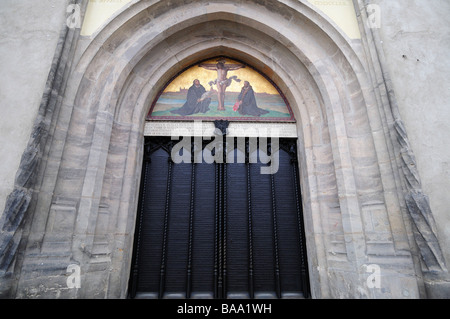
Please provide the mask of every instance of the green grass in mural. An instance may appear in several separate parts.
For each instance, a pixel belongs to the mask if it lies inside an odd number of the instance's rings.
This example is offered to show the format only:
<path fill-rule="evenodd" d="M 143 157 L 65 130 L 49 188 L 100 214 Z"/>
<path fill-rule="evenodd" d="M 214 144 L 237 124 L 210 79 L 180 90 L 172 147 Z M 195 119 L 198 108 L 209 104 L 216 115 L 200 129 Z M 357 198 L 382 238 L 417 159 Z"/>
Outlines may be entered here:
<path fill-rule="evenodd" d="M 227 97 L 225 103 L 225 111 L 219 111 L 217 109 L 218 105 L 217 100 L 213 98 L 209 107 L 209 111 L 205 113 L 198 113 L 191 115 L 197 117 L 215 117 L 219 118 L 236 117 L 261 118 L 289 118 L 290 114 L 284 101 L 279 95 L 257 94 L 256 95 L 258 107 L 270 112 L 259 117 L 256 117 L 248 115 L 242 115 L 238 112 L 233 112 L 233 106 L 239 93 L 231 92 L 226 95 Z M 164 93 L 159 99 L 151 116 L 154 117 L 185 117 L 178 114 L 171 113 L 171 111 L 178 109 L 183 106 L 186 97 L 186 93 L 174 92 Z"/>
<path fill-rule="evenodd" d="M 224 117 L 247 117 L 251 118 L 255 116 L 246 115 L 242 115 L 237 112 L 234 112 L 232 106 L 225 106 L 225 111 L 218 111 L 216 106 L 212 103 L 210 106 L 210 110 L 206 113 L 198 113 L 194 115 L 197 117 L 219 117 L 217 118 Z M 152 117 L 171 116 L 176 116 L 183 117 L 177 114 L 171 113 L 171 111 L 180 108 L 176 107 L 168 110 L 162 111 L 157 111 L 152 113 Z M 267 117 L 270 118 L 285 118 L 291 116 L 288 114 L 270 110 L 269 113 L 262 115 L 261 118 Z"/>

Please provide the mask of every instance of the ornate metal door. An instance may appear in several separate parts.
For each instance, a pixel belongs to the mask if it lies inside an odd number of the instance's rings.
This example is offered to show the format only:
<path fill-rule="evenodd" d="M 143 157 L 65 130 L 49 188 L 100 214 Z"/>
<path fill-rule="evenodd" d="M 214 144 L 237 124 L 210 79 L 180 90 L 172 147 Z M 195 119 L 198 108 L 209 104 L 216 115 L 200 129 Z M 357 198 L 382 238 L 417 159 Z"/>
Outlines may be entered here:
<path fill-rule="evenodd" d="M 245 138 L 245 155 L 237 149 L 226 147 L 222 160 L 209 164 L 195 160 L 192 154 L 190 163 L 174 163 L 171 156 L 172 149 L 177 142 L 169 138 L 152 138 L 146 140 L 132 271 L 130 279 L 130 298 L 308 298 L 308 283 L 305 246 L 295 139 L 280 139 L 279 166 L 276 174 L 261 174 L 261 167 L 268 165 L 251 160 L 252 152 L 256 154 L 262 150 L 250 147 L 250 140 Z M 209 141 L 203 141 L 203 150 Z"/>

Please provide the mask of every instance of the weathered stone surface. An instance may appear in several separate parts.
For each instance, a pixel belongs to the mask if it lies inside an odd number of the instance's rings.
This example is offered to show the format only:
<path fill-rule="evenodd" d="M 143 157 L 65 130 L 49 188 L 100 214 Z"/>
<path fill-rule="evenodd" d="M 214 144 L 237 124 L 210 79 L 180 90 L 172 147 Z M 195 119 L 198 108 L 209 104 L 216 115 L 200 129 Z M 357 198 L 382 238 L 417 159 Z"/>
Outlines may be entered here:
<path fill-rule="evenodd" d="M 381 94 L 380 98 L 385 109 L 387 124 L 393 123 L 389 131 L 397 143 L 393 142 L 393 152 L 400 154 L 395 156 L 400 172 L 400 179 L 396 180 L 402 184 L 402 197 L 405 201 L 405 208 L 412 223 L 412 231 L 407 233 L 414 233 L 413 240 L 409 240 L 413 245 L 417 245 L 421 260 L 420 264 L 427 292 L 421 292 L 422 296 L 433 297 L 432 287 L 448 287 L 449 275 L 445 265 L 445 258 L 437 237 L 437 229 L 433 214 L 432 215 L 428 197 L 424 195 L 415 156 L 412 150 L 404 124 L 400 117 L 400 110 L 394 90 L 391 75 L 387 72 L 388 64 L 382 46 L 384 37 L 386 37 L 385 28 L 380 33 L 380 28 L 371 28 L 367 22 L 365 8 L 369 3 L 365 0 L 359 0 L 354 3 L 361 12 L 362 20 L 369 32 L 367 32 L 368 50 L 378 61 L 374 66 L 373 74 L 376 78 L 383 79 L 383 84 L 379 88 Z M 446 283 L 434 286 L 432 282 L 438 277 Z M 391 4 L 393 8 L 402 4 L 397 3 L 393 5 L 389 2 L 388 8 Z M 428 273 L 431 269 L 433 274 Z M 450 295 L 450 290 L 446 293 Z"/>
<path fill-rule="evenodd" d="M 428 271 L 442 271 L 446 272 L 447 270 L 441 248 L 438 240 L 436 236 L 436 225 L 430 209 L 428 197 L 420 191 L 411 191 L 405 198 L 408 210 L 414 222 L 415 228 L 414 227 L 415 238 L 421 254 L 421 256 L 425 264 Z"/>
<path fill-rule="evenodd" d="M 2 25 L 0 32 L 0 66 L 1 80 L 0 107 L 4 115 L 0 120 L 0 141 L 2 152 L 2 164 L 0 168 L 0 208 L 3 212 L 8 195 L 13 191 L 19 165 L 22 156 L 34 129 L 35 119 L 38 113 L 40 103 L 59 37 L 59 33 L 65 20 L 65 11 L 68 0 L 52 0 L 32 5 L 26 0 L 4 0 L 0 14 Z"/>
<path fill-rule="evenodd" d="M 297 2 L 262 1 L 246 0 L 237 5 L 227 1 L 192 2 L 174 1 L 169 3 L 138 1 L 118 16 L 93 39 L 78 38 L 72 33 L 62 41 L 61 56 L 55 66 L 43 102 L 44 125 L 23 157 L 23 167 L 29 168 L 17 179 L 28 186 L 36 168 L 43 181 L 36 185 L 37 208 L 27 224 L 23 250 L 14 273 L 15 298 L 125 298 L 127 292 L 141 170 L 144 120 L 150 104 L 169 79 L 193 62 L 219 55 L 230 55 L 269 72 L 287 97 L 297 119 L 300 170 L 311 288 L 313 298 L 420 298 L 421 274 L 415 264 L 416 246 L 412 236 L 410 220 L 401 209 L 407 205 L 425 243 L 423 255 L 439 255 L 432 229 L 425 227 L 430 215 L 421 193 L 408 199 L 403 194 L 403 170 L 411 157 L 401 157 L 400 147 L 407 137 L 396 132 L 387 92 L 382 90 L 383 82 L 373 38 L 364 33 L 361 41 L 349 42 L 324 18 L 309 7 Z M 11 198 L 11 210 L 1 246 L 7 254 L 6 263 L 11 265 L 20 236 L 13 232 L 23 218 L 30 199 L 20 192 Z M 65 284 L 69 264 L 81 265 L 81 289 L 70 290 Z M 367 265 L 375 263 L 381 267 L 381 288 L 369 288 Z M 418 179 L 413 171 L 407 178 L 412 186 Z M 430 279 L 428 287 L 438 283 Z M 42 157 L 44 165 L 35 164 Z"/>
<path fill-rule="evenodd" d="M 22 222 L 31 199 L 31 194 L 27 191 L 15 189 L 8 197 L 5 210 L 0 220 L 0 277 L 5 275 L 14 260 L 17 248 L 21 239 L 21 233 L 18 229 Z"/>

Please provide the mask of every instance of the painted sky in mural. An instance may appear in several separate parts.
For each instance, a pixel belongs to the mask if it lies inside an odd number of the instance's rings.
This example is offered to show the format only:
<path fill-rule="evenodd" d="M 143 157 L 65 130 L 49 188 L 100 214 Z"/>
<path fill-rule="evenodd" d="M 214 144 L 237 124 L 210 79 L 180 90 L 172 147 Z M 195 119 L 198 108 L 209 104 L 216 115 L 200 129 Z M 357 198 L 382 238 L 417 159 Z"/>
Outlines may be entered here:
<path fill-rule="evenodd" d="M 257 121 L 295 121 L 292 113 L 285 101 L 273 84 L 262 75 L 249 66 L 227 58 L 218 58 L 200 63 L 187 69 L 171 81 L 153 104 L 147 119 L 152 120 L 193 120 L 197 119 L 208 120 L 219 119 Z"/>

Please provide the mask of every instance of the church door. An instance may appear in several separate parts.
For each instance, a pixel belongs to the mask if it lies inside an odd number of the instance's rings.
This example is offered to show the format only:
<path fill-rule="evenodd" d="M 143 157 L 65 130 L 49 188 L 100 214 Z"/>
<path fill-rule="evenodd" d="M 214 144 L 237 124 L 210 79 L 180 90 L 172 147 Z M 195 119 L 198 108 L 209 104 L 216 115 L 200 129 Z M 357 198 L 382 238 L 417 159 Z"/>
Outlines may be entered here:
<path fill-rule="evenodd" d="M 308 283 L 305 245 L 295 139 L 280 139 L 279 168 L 275 174 L 261 174 L 261 168 L 268 165 L 251 159 L 256 154 L 263 155 L 260 146 L 252 147 L 250 138 L 243 139 L 245 147 L 243 152 L 227 143 L 222 161 L 211 163 L 196 160 L 176 164 L 172 159 L 171 150 L 178 141 L 172 141 L 170 137 L 146 137 L 140 197 L 138 210 L 132 272 L 130 278 L 130 298 L 308 298 Z M 203 152 L 210 141 L 202 141 Z M 234 146 L 239 143 L 235 137 Z M 270 144 L 264 148 L 270 150 Z"/>

